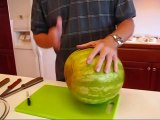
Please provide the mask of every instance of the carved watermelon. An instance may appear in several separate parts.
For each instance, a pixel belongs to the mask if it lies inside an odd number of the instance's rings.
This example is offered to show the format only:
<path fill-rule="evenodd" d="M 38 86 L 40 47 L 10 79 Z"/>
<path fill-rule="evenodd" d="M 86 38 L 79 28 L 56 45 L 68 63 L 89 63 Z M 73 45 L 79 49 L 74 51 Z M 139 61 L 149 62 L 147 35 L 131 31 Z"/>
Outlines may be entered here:
<path fill-rule="evenodd" d="M 108 74 L 104 73 L 104 63 L 103 65 L 100 71 L 101 72 L 96 72 L 95 69 L 96 64 L 98 60 L 99 55 L 95 57 L 91 64 L 86 64 L 87 57 L 88 57 L 92 50 L 91 48 L 87 48 L 89 49 L 78 50 L 72 53 L 68 58 L 65 64 L 64 69 L 64 73 L 67 84 L 68 87 L 72 94 L 79 100 L 86 103 L 93 104 L 97 104 L 105 102 L 115 97 L 119 92 L 123 85 L 124 79 L 124 71 L 123 66 L 120 60 L 119 60 L 118 64 L 118 68 L 119 68 L 117 73 L 113 72 L 113 62 L 110 69 L 110 71 Z"/>

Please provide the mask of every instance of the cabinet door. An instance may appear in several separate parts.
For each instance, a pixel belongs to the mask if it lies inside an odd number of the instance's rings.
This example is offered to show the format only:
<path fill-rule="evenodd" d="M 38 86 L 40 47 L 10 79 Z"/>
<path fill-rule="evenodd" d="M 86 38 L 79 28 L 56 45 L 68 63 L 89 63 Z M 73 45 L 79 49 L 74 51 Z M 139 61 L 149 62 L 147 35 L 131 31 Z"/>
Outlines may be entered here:
<path fill-rule="evenodd" d="M 123 65 L 124 65 L 125 73 L 125 79 L 124 86 L 122 87 L 127 88 L 139 89 L 146 90 L 150 90 L 150 78 L 151 72 L 150 73 L 151 68 L 150 65 L 152 64 L 144 62 L 127 61 L 122 61 Z"/>
<path fill-rule="evenodd" d="M 152 69 L 152 78 L 151 76 L 152 85 L 151 83 L 152 87 L 151 85 L 152 90 L 156 91 L 160 91 L 160 63 L 153 63 L 152 67 L 151 71 Z"/>
<path fill-rule="evenodd" d="M 1 0 L 0 5 L 0 49 L 10 49 L 12 50 L 13 48 L 11 34 L 10 24 L 8 10 L 7 4 L 7 0 Z"/>
<path fill-rule="evenodd" d="M 0 49 L 8 49 L 13 50 L 12 40 L 11 35 L 10 25 L 8 15 L 7 14 L 9 13 L 6 12 L 6 15 L 4 15 L 0 13 L 0 27 L 1 25 L 0 32 L 0 41 L 1 45 L 0 43 Z"/>
<path fill-rule="evenodd" d="M 2 10 L 7 9 L 7 1 L 5 0 L 0 0 L 0 11 L 4 11 Z"/>
<path fill-rule="evenodd" d="M 14 75 L 16 74 L 16 70 L 14 56 L 13 47 L 12 43 L 11 32 L 9 18 L 7 3 L 7 0 L 1 0 L 0 3 L 0 73 L 8 74 L 12 74 Z"/>
<path fill-rule="evenodd" d="M 0 53 L 0 73 L 5 74 L 9 74 L 16 75 L 16 70 L 14 60 L 14 56 L 12 55 L 6 55 L 2 54 L 2 56 Z"/>

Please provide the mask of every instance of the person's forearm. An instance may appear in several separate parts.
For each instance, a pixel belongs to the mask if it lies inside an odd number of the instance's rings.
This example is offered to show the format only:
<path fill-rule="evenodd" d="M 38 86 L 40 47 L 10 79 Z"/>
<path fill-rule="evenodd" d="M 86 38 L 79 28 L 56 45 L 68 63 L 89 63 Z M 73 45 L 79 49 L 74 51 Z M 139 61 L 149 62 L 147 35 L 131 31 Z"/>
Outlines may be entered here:
<path fill-rule="evenodd" d="M 129 37 L 133 34 L 134 30 L 134 22 L 132 18 L 125 20 L 118 25 L 117 28 L 113 33 L 116 34 L 121 37 L 124 41 L 128 40 Z"/>
<path fill-rule="evenodd" d="M 53 47 L 53 42 L 50 38 L 49 40 L 48 34 L 43 33 L 39 33 L 41 34 L 34 35 L 34 38 L 37 45 L 43 48 L 49 48 Z"/>
<path fill-rule="evenodd" d="M 34 35 L 34 38 L 38 46 L 45 48 L 48 48 L 53 47 L 55 51 L 59 51 L 60 47 L 60 40 L 62 33 L 62 18 L 60 17 L 57 18 L 57 22 L 56 26 L 54 26 L 50 28 L 49 29 L 47 34 L 45 33 L 40 33 L 36 35 Z"/>

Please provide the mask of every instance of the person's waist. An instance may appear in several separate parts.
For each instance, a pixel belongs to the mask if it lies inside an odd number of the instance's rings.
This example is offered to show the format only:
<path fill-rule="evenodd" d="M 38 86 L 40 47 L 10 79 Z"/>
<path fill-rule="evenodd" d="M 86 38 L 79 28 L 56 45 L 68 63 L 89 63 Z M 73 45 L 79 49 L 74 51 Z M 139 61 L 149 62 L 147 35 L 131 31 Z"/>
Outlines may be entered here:
<path fill-rule="evenodd" d="M 60 47 L 60 51 L 74 51 L 78 49 L 79 48 L 73 47 L 65 47 L 67 48 L 62 47 L 61 49 Z"/>

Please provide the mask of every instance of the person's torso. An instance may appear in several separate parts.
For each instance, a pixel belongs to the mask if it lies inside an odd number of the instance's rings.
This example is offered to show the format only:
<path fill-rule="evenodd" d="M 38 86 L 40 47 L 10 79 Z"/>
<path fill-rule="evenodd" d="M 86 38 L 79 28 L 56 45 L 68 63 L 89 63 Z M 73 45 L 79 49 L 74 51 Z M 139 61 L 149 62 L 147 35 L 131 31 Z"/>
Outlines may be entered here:
<path fill-rule="evenodd" d="M 93 40 L 97 40 L 103 38 L 115 30 L 114 5 L 114 0 L 42 0 L 43 4 L 44 4 L 43 9 L 42 7 L 48 26 L 49 27 L 50 27 L 56 24 L 56 22 L 57 16 L 61 16 L 63 21 L 63 32 L 61 40 L 61 49 L 70 49 L 75 48 L 76 45 L 79 44 L 85 43 Z"/>

